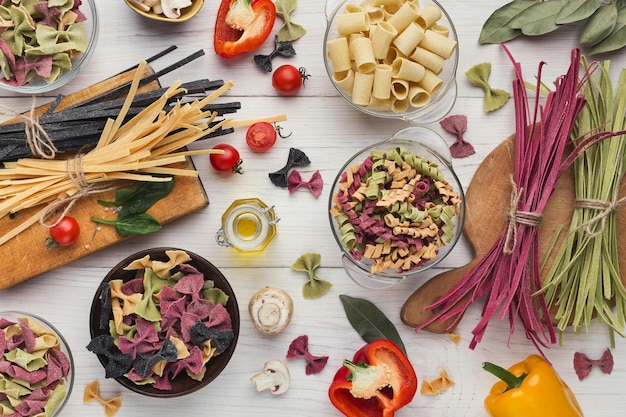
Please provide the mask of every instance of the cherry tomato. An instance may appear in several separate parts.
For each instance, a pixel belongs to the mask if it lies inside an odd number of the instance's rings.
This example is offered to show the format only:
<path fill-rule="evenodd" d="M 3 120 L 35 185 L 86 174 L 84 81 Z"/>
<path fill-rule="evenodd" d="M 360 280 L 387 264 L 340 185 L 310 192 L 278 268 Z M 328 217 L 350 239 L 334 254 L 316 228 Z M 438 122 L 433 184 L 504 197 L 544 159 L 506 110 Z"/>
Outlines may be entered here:
<path fill-rule="evenodd" d="M 277 68 L 272 75 L 272 84 L 279 93 L 283 95 L 293 95 L 297 93 L 304 84 L 304 82 L 309 76 L 304 68 L 296 68 L 295 66 L 287 64 L 288 65 L 283 65 Z"/>
<path fill-rule="evenodd" d="M 258 122 L 251 125 L 248 129 L 246 135 L 246 143 L 253 151 L 264 152 L 273 146 L 277 138 L 277 132 L 275 127 L 271 124 L 267 122 Z"/>
<path fill-rule="evenodd" d="M 215 149 L 219 149 L 225 152 L 222 154 L 210 154 L 210 161 L 213 168 L 217 171 L 223 173 L 243 173 L 241 166 L 242 161 L 239 153 L 237 149 L 231 145 L 227 144 L 218 144 L 212 148 Z"/>
<path fill-rule="evenodd" d="M 50 237 L 54 242 L 52 246 L 55 244 L 61 246 L 67 246 L 71 245 L 78 239 L 80 232 L 80 228 L 78 222 L 73 218 L 68 216 L 64 216 L 58 224 L 50 228 Z"/>

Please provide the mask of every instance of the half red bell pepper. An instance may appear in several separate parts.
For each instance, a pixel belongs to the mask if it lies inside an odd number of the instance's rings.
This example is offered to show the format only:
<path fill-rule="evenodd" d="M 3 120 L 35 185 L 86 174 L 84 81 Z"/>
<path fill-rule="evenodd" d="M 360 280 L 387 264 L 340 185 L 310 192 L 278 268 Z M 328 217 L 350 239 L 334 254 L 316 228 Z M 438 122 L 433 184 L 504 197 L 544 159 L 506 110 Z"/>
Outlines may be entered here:
<path fill-rule="evenodd" d="M 272 0 L 222 0 L 217 15 L 214 33 L 214 48 L 216 53 L 223 58 L 233 58 L 241 54 L 257 49 L 263 44 L 270 34 L 276 19 L 276 9 Z"/>
<path fill-rule="evenodd" d="M 329 389 L 329 397 L 332 404 L 347 417 L 390 417 L 394 415 L 395 411 L 408 404 L 413 400 L 417 390 L 418 380 L 411 362 L 400 348 L 390 340 L 380 339 L 369 343 L 356 352 L 352 361 L 344 360 L 344 365 L 337 372 Z"/>

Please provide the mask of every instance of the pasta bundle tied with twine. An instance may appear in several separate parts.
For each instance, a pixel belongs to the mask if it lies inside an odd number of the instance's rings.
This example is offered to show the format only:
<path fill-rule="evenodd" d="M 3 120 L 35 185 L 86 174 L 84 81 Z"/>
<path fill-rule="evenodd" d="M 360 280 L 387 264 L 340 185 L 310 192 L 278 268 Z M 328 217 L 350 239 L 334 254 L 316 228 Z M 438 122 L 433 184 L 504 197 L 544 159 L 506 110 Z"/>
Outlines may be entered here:
<path fill-rule="evenodd" d="M 17 212 L 35 207 L 40 208 L 34 214 L 0 238 L 0 246 L 37 222 L 50 228 L 80 198 L 109 190 L 117 180 L 143 181 L 170 181 L 172 176 L 198 176 L 196 169 L 173 166 L 184 162 L 190 155 L 220 152 L 210 149 L 188 151 L 187 146 L 219 129 L 252 124 L 259 120 L 237 121 L 228 118 L 215 123 L 217 112 L 206 109 L 209 104 L 235 85 L 230 81 L 204 97 L 191 101 L 176 101 L 171 104 L 171 99 L 185 91 L 180 80 L 174 83 L 135 116 L 125 121 L 127 114 L 139 87 L 147 62 L 141 62 L 119 113 L 115 119 L 108 119 L 95 147 L 83 153 L 79 152 L 69 158 L 57 159 L 21 158 L 16 161 L 4 163 L 4 169 L 0 170 L 0 219 Z M 284 115 L 262 119 L 271 122 L 285 120 Z"/>
<path fill-rule="evenodd" d="M 517 320 L 521 323 L 526 336 L 540 352 L 541 348 L 557 342 L 544 294 L 534 294 L 541 288 L 538 227 L 541 221 L 543 212 L 558 179 L 589 146 L 607 136 L 599 133 L 584 139 L 572 150 L 568 152 L 571 131 L 577 118 L 585 104 L 585 97 L 579 93 L 581 86 L 589 76 L 587 72 L 579 79 L 581 57 L 579 49 L 572 50 L 570 65 L 567 73 L 557 78 L 554 91 L 549 92 L 544 105 L 539 105 L 539 94 L 536 95 L 534 112 L 530 111 L 520 65 L 503 46 L 515 69 L 513 88 L 516 113 L 515 163 L 512 179 L 511 208 L 506 228 L 491 248 L 479 261 L 450 291 L 427 308 L 433 312 L 433 316 L 417 328 L 422 328 L 435 321 L 451 322 L 450 328 L 457 324 L 468 307 L 473 303 L 484 297 L 484 304 L 481 318 L 473 330 L 473 337 L 470 345 L 472 349 L 481 341 L 490 319 L 495 316 L 500 320 L 508 319 L 512 336 Z M 542 64 L 540 64 L 537 87 L 539 91 Z"/>

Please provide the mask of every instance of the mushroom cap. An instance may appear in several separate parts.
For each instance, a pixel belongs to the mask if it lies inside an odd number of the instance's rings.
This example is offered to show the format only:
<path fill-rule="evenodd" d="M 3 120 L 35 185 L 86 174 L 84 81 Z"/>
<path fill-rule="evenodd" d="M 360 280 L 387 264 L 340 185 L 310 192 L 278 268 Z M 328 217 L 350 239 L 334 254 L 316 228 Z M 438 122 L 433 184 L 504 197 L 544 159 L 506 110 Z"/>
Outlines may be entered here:
<path fill-rule="evenodd" d="M 251 319 L 255 327 L 261 332 L 267 334 L 275 334 L 284 330 L 291 320 L 293 311 L 293 303 L 292 299 L 287 292 L 281 289 L 267 286 L 255 293 L 251 298 L 249 302 L 248 309 Z"/>

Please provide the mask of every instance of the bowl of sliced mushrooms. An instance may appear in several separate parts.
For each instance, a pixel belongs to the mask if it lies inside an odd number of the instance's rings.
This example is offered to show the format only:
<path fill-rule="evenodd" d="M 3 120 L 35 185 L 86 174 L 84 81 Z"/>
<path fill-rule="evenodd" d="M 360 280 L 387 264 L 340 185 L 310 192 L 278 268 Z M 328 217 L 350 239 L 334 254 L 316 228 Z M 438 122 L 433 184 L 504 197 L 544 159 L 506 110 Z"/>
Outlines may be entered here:
<path fill-rule="evenodd" d="M 168 22 L 183 22 L 188 20 L 195 16 L 203 6 L 204 0 L 125 0 L 125 3 L 133 10 L 142 16 L 154 20 Z"/>

